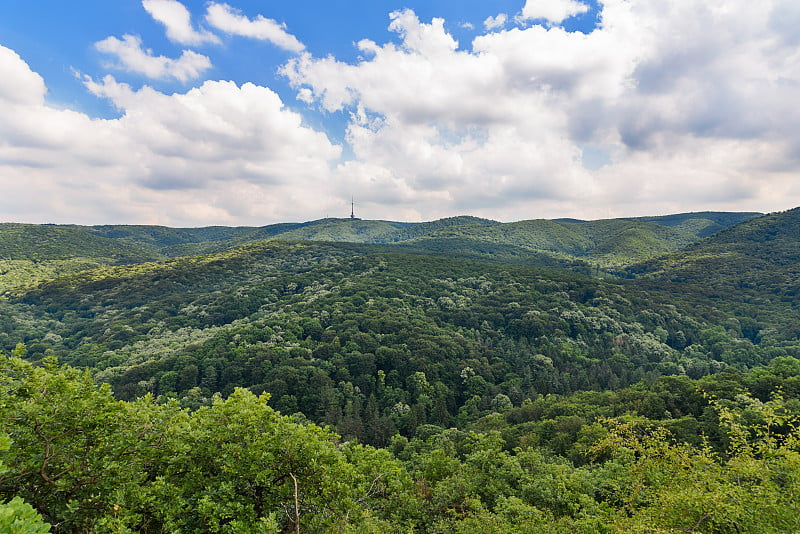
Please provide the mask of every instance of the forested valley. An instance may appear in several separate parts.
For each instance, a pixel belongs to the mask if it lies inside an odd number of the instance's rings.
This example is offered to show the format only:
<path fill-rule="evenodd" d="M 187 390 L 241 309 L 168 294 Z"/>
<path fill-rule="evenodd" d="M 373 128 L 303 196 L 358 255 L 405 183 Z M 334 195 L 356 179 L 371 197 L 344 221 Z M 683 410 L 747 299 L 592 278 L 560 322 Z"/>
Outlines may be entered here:
<path fill-rule="evenodd" d="M 797 427 L 800 407 L 800 209 L 772 214 L 705 213 L 609 221 L 539 220 L 505 224 L 466 216 L 419 224 L 337 219 L 255 228 L 86 227 L 0 224 L 0 326 L 0 526 L 16 524 L 10 532 L 497 532 L 790 532 L 800 529 L 800 446 Z"/>

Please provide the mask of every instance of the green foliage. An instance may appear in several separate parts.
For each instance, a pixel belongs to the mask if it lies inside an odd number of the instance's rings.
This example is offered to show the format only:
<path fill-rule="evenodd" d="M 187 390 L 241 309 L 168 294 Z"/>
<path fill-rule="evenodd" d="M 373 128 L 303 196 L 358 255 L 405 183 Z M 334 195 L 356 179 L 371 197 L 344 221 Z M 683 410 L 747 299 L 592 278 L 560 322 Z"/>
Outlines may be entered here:
<path fill-rule="evenodd" d="M 44 522 L 41 517 L 31 505 L 25 502 L 20 497 L 15 497 L 8 502 L 0 502 L 0 534 L 45 534 L 50 532 L 51 525 Z"/>
<path fill-rule="evenodd" d="M 271 239 L 366 243 L 394 243 L 416 250 L 461 256 L 501 258 L 508 261 L 535 261 L 540 265 L 567 266 L 565 259 L 583 258 L 606 267 L 626 264 L 677 249 L 726 227 L 751 218 L 757 214 L 717 213 L 706 212 L 624 220 L 592 221 L 559 220 L 555 221 L 527 221 L 505 224 L 469 216 L 453 217 L 422 223 L 407 223 L 342 219 L 326 219 L 301 223 L 281 223 L 258 228 L 242 227 L 171 228 L 159 226 L 125 225 L 81 226 L 73 225 L 38 225 L 7 223 L 0 224 L 0 292 L 57 276 L 104 266 L 144 262 L 163 258 L 223 252 L 250 243 Z"/>
<path fill-rule="evenodd" d="M 258 397 L 241 388 L 226 399 L 215 397 L 211 405 L 190 413 L 173 403 L 160 405 L 145 397 L 131 403 L 114 401 L 107 386 L 97 386 L 88 374 L 50 361 L 37 368 L 17 357 L 3 359 L 2 429 L 15 439 L 4 457 L 8 470 L 0 476 L 0 495 L 18 495 L 30 502 L 61 531 L 157 531 L 276 532 L 299 521 L 308 531 L 358 531 L 362 522 L 381 525 L 380 510 L 386 508 L 383 497 L 399 504 L 393 494 L 411 486 L 409 477 L 387 454 L 361 447 L 337 448 L 335 435 L 316 426 L 296 422 L 267 406 L 268 395 Z M 21 509 L 18 501 L 12 501 L 14 514 Z"/>
<path fill-rule="evenodd" d="M 800 529 L 790 508 L 798 497 L 798 415 L 800 411 L 800 326 L 796 312 L 798 211 L 749 220 L 664 258 L 627 270 L 636 280 L 611 279 L 596 264 L 617 265 L 681 247 L 748 214 L 689 214 L 649 220 L 494 222 L 461 217 L 418 225 L 333 219 L 260 228 L 57 227 L 46 249 L 53 251 L 62 234 L 158 255 L 214 253 L 119 267 L 122 256 L 81 256 L 9 260 L 7 300 L 0 302 L 0 347 L 14 355 L 0 359 L 0 436 L 9 436 L 0 474 L 0 499 L 16 513 L 39 513 L 57 531 L 112 532 L 292 532 L 299 524 L 304 532 L 630 532 L 642 531 L 780 532 Z M 230 249 L 233 244 L 294 234 L 295 238 L 384 242 L 389 244 L 264 241 Z M 58 276 L 24 288 L 21 280 Z"/>
<path fill-rule="evenodd" d="M 46 533 L 50 531 L 50 525 L 44 522 L 40 514 L 29 504 L 19 497 L 13 497 L 9 502 L 0 501 L 0 534 L 35 534 Z M 0 434 L 0 455 L 10 448 L 11 441 L 6 434 Z M 0 477 L 9 470 L 2 461 L 2 456 L 0 456 Z"/>
<path fill-rule="evenodd" d="M 632 532 L 689 530 L 699 532 L 789 532 L 800 528 L 795 507 L 800 491 L 800 459 L 797 426 L 800 415 L 797 403 L 778 394 L 763 402 L 745 395 L 713 401 L 705 406 L 716 415 L 707 422 L 728 443 L 720 453 L 704 442 L 697 445 L 674 440 L 662 425 L 641 417 L 599 420 L 589 448 L 595 462 L 576 467 L 570 461 L 535 446 L 510 448 L 499 430 L 479 432 L 420 425 L 416 438 L 395 437 L 390 448 L 381 450 L 351 442 L 343 443 L 328 430 L 278 413 L 267 405 L 268 395 L 257 396 L 241 388 L 190 413 L 173 402 L 160 405 L 147 396 L 132 402 L 114 401 L 106 387 L 95 385 L 87 374 L 49 360 L 36 367 L 16 356 L 3 359 L 0 431 L 14 438 L 3 458 L 8 467 L 0 476 L 0 497 L 11 500 L 0 508 L 0 521 L 12 516 L 20 528 L 9 532 L 44 532 L 47 528 L 25 498 L 59 531 L 110 532 L 311 532 Z M 412 375 L 418 395 L 426 395 L 431 386 L 422 375 Z M 798 364 L 784 359 L 773 363 L 778 373 Z"/>
<path fill-rule="evenodd" d="M 170 448 L 165 451 L 167 462 L 154 488 L 151 516 L 162 519 L 168 530 L 197 530 L 208 524 L 215 531 L 257 532 L 266 520 L 272 523 L 279 512 L 293 507 L 293 482 L 297 480 L 301 522 L 322 529 L 335 525 L 353 504 L 348 501 L 350 473 L 332 442 L 334 436 L 314 426 L 300 425 L 278 414 L 267 406 L 268 395 L 257 397 L 245 390 L 239 389 L 226 399 L 215 398 L 211 406 L 202 408 L 189 415 L 185 425 L 170 437 Z M 233 530 L 221 527 L 235 523 Z"/>
<path fill-rule="evenodd" d="M 134 481 L 138 478 L 135 466 L 124 460 L 137 444 L 118 438 L 127 423 L 123 406 L 112 398 L 108 385 L 98 388 L 89 373 L 71 368 L 57 368 L 54 360 L 45 360 L 43 367 L 34 367 L 18 358 L 1 357 L 0 367 L 3 383 L 3 401 L 0 405 L 0 431 L 12 437 L 12 443 L 4 458 L 9 471 L 0 476 L 0 490 L 5 494 L 11 491 L 33 505 L 51 523 L 80 525 L 90 521 L 94 510 L 109 506 L 117 479 Z"/>
<path fill-rule="evenodd" d="M 623 465 L 624 479 L 607 497 L 627 511 L 627 516 L 616 520 L 616 529 L 628 532 L 660 532 L 689 531 L 709 533 L 742 532 L 793 532 L 800 529 L 800 519 L 796 512 L 796 504 L 800 491 L 800 456 L 798 452 L 797 413 L 790 414 L 782 398 L 777 397 L 767 403 L 751 406 L 748 410 L 764 419 L 762 424 L 746 423 L 747 411 L 732 410 L 716 404 L 722 426 L 730 437 L 730 444 L 725 456 L 717 455 L 709 446 L 695 447 L 671 441 L 668 432 L 662 428 L 641 433 L 637 423 L 612 423 L 612 432 L 594 448 L 598 454 L 612 453 L 615 458 L 603 467 L 604 471 L 613 470 L 618 473 L 618 466 Z"/>
<path fill-rule="evenodd" d="M 272 406 L 285 413 L 300 413 L 314 422 L 330 425 L 344 437 L 384 447 L 395 432 L 411 437 L 420 425 L 464 426 L 493 411 L 515 414 L 524 400 L 551 394 L 566 395 L 583 390 L 613 390 L 670 375 L 698 378 L 730 367 L 746 369 L 766 363 L 776 356 L 800 355 L 798 344 L 776 336 L 772 339 L 740 312 L 721 313 L 717 302 L 696 300 L 683 307 L 683 294 L 643 290 L 629 283 L 610 283 L 574 274 L 499 262 L 392 253 L 393 246 L 265 242 L 218 254 L 90 271 L 43 283 L 37 288 L 17 291 L 9 302 L 0 304 L 1 342 L 9 349 L 23 340 L 33 361 L 54 353 L 68 363 L 98 370 L 98 379 L 110 383 L 118 399 L 132 399 L 148 393 L 162 400 L 173 398 L 191 409 L 208 404 L 215 393 L 230 395 L 237 386 L 272 394 Z M 568 444 L 580 425 L 555 419 L 552 436 L 543 427 L 513 439 L 549 444 L 560 454 L 580 454 Z M 675 399 L 638 399 L 641 414 L 660 419 Z"/>

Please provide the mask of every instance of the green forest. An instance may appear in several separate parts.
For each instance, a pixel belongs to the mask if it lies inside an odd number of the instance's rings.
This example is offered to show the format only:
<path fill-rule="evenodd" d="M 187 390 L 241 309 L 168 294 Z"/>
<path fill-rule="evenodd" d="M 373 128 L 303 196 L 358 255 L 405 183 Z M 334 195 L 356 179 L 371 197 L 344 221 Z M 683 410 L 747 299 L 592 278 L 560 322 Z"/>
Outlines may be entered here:
<path fill-rule="evenodd" d="M 0 224 L 0 479 L 0 532 L 386 532 L 409 533 L 662 532 L 790 532 L 800 530 L 800 434 L 800 209 L 771 214 L 709 212 L 606 221 L 538 220 L 504 223 L 464 216 L 419 224 L 335 219 L 262 227 L 178 229 L 142 226 L 75 226 Z"/>

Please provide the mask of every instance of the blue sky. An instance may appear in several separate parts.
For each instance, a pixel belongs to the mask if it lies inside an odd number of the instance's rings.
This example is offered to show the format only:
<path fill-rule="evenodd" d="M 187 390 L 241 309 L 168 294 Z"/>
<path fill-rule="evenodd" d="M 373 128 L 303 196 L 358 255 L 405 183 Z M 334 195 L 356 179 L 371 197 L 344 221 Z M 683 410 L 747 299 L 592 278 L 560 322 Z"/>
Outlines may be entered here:
<path fill-rule="evenodd" d="M 795 1 L 675 0 L 666 4 L 646 0 L 388 1 L 316 2 L 134 0 L 97 1 L 5 0 L 0 5 L 0 149 L 0 221 L 95 223 L 135 223 L 197 226 L 216 224 L 264 224 L 348 215 L 350 196 L 355 196 L 361 217 L 415 221 L 467 213 L 502 220 L 561 217 L 598 218 L 704 210 L 773 211 L 800 205 L 800 114 L 795 103 L 800 92 L 800 8 Z"/>
<path fill-rule="evenodd" d="M 158 56 L 177 57 L 186 47 L 169 39 L 163 26 L 144 9 L 141 0 L 82 0 L 76 3 L 45 1 L 34 4 L 27 0 L 7 0 L 0 5 L 0 43 L 17 51 L 31 67 L 45 78 L 49 89 L 48 102 L 81 110 L 95 117 L 115 118 L 120 114 L 109 101 L 100 99 L 88 92 L 76 72 L 100 78 L 107 72 L 107 59 L 93 45 L 109 36 L 136 35 L 141 37 L 143 45 Z M 340 2 L 323 2 L 316 0 L 273 2 L 243 0 L 230 6 L 251 19 L 262 16 L 286 25 L 286 31 L 297 37 L 310 53 L 318 57 L 332 55 L 343 61 L 354 62 L 360 57 L 355 42 L 366 39 L 382 42 L 394 39 L 395 35 L 388 30 L 390 13 L 410 4 L 384 0 L 367 0 Z M 292 53 L 272 43 L 220 34 L 221 43 L 206 43 L 196 49 L 212 58 L 213 66 L 204 73 L 204 78 L 232 80 L 239 84 L 250 82 L 267 86 L 278 93 L 289 106 L 294 101 L 294 93 L 285 77 L 278 74 L 278 68 L 291 57 Z M 488 18 L 520 11 L 519 1 L 488 2 L 477 0 L 458 1 L 438 0 L 418 3 L 413 9 L 422 19 L 445 18 L 447 31 L 457 39 L 462 47 L 469 48 L 473 38 L 484 31 L 483 23 Z M 111 69 L 117 79 L 135 85 L 147 84 L 162 91 L 170 92 L 187 90 L 196 80 L 151 79 L 143 75 Z M 341 140 L 347 123 L 339 114 L 314 114 L 313 110 L 303 109 L 308 121 L 326 128 L 330 134 Z M 586 2 L 590 9 L 565 21 L 565 26 L 571 30 L 589 32 L 597 25 L 597 2 Z M 193 23 L 197 28 L 210 27 L 202 18 L 210 2 L 194 0 L 181 2 L 192 14 Z"/>

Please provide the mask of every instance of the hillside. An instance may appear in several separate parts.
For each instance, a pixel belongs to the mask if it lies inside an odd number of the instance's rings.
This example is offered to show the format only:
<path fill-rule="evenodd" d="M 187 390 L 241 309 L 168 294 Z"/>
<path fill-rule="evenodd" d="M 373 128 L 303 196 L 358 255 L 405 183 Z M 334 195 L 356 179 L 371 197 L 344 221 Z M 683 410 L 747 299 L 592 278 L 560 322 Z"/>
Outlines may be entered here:
<path fill-rule="evenodd" d="M 677 229 L 682 231 L 691 233 L 701 238 L 707 237 L 723 229 L 763 215 L 762 213 L 750 212 L 694 212 L 688 213 L 659 216 L 628 218 L 624 220 L 647 222 L 652 222 Z"/>
<path fill-rule="evenodd" d="M 539 394 L 614 389 L 664 375 L 687 374 L 695 379 L 728 366 L 745 369 L 765 364 L 775 356 L 800 354 L 797 339 L 752 335 L 753 308 L 721 308 L 716 300 L 674 285 L 659 287 L 627 282 L 606 282 L 564 270 L 554 263 L 549 269 L 494 259 L 473 259 L 422 253 L 405 254 L 395 245 L 265 241 L 216 254 L 88 271 L 12 292 L 0 308 L 1 342 L 7 351 L 23 341 L 34 360 L 52 352 L 67 363 L 96 369 L 98 378 L 111 383 L 117 396 L 128 399 L 147 393 L 176 398 L 190 407 L 204 402 L 217 390 L 226 396 L 239 386 L 272 393 L 274 406 L 285 413 L 300 412 L 313 421 L 330 424 L 340 433 L 381 445 L 396 430 L 412 434 L 421 423 L 452 425 L 472 411 L 487 409 L 499 394 L 516 403 Z M 389 425 L 389 414 L 400 399 L 409 406 L 409 417 Z M 413 382 L 425 375 L 426 400 L 406 395 Z M 773 325 L 782 331 L 799 326 L 791 317 Z M 375 407 L 368 424 L 363 410 L 371 402 Z M 758 319 L 758 330 L 770 327 L 767 316 Z"/>
<path fill-rule="evenodd" d="M 579 260 L 605 267 L 617 267 L 680 249 L 722 228 L 752 218 L 755 214 L 720 213 L 707 212 L 698 214 L 686 214 L 626 220 L 618 219 L 593 221 L 535 220 L 505 223 L 472 217 L 453 217 L 425 223 L 404 223 L 334 219 L 304 223 L 301 227 L 271 234 L 271 238 L 290 240 L 339 241 L 358 243 L 388 243 L 402 245 L 410 249 L 475 257 L 491 257 L 499 253 L 501 259 L 525 258 L 535 261 Z M 543 254 L 551 256 L 547 260 Z"/>
<path fill-rule="evenodd" d="M 572 221 L 533 220 L 495 225 L 467 225 L 438 229 L 426 235 L 411 239 L 403 243 L 419 248 L 444 251 L 449 240 L 463 248 L 465 242 L 470 242 L 474 250 L 492 246 L 515 247 L 521 251 L 550 253 L 562 258 L 577 259 L 607 267 L 621 265 L 679 249 L 699 239 L 696 235 L 652 222 L 637 222 L 620 220 Z"/>
<path fill-rule="evenodd" d="M 794 209 L 786 212 L 776 213 L 754 219 L 726 229 L 677 253 L 629 267 L 628 272 L 632 275 L 667 282 L 673 282 L 691 285 L 693 290 L 732 293 L 736 297 L 743 298 L 747 295 L 769 294 L 778 298 L 794 298 L 798 293 L 798 264 L 800 257 L 800 209 Z"/>
<path fill-rule="evenodd" d="M 49 522 L 82 531 L 105 531 L 107 525 L 143 532 L 208 530 L 213 521 L 240 531 L 290 531 L 299 524 L 312 531 L 461 533 L 596 532 L 643 532 L 649 529 L 686 530 L 707 521 L 749 531 L 792 530 L 799 525 L 787 488 L 796 488 L 800 386 L 800 322 L 797 295 L 789 291 L 798 262 L 800 210 L 740 222 L 701 241 L 690 233 L 649 221 L 529 221 L 502 224 L 464 218 L 431 225 L 417 236 L 388 244 L 269 239 L 229 248 L 260 234 L 324 235 L 347 223 L 367 239 L 414 230 L 356 221 L 324 221 L 299 227 L 181 230 L 145 227 L 103 227 L 94 238 L 159 251 L 223 246 L 223 251 L 124 265 L 108 265 L 10 289 L 0 303 L 0 351 L 26 357 L 0 357 L 0 446 L 5 469 L 0 474 L 0 499 L 22 496 Z M 684 248 L 628 268 L 629 279 L 602 277 L 579 257 L 596 262 L 645 257 L 676 242 Z M 748 504 L 756 499 L 761 513 L 752 515 Z"/>
<path fill-rule="evenodd" d="M 411 223 L 405 223 L 385 221 L 372 221 L 356 219 L 325 219 L 305 224 L 298 228 L 275 234 L 275 238 L 285 240 L 303 240 L 358 243 L 375 243 L 384 236 L 390 235 L 411 225 Z"/>
<path fill-rule="evenodd" d="M 239 240 L 253 230 L 248 227 L 215 227 L 193 228 L 172 228 L 161 226 L 139 225 L 102 225 L 84 228 L 94 235 L 141 247 L 146 248 L 162 256 L 171 257 L 203 253 L 208 249 Z"/>
<path fill-rule="evenodd" d="M 790 344 L 800 336 L 800 327 L 796 320 L 800 299 L 800 208 L 785 212 L 776 213 L 750 220 L 722 231 L 681 251 L 647 262 L 630 266 L 625 272 L 636 280 L 638 286 L 650 290 L 663 290 L 685 295 L 680 299 L 687 307 L 694 301 L 705 299 L 713 300 L 718 308 L 732 312 L 741 317 L 729 327 L 742 332 L 749 338 L 757 341 L 769 339 L 776 343 L 781 339 Z"/>
<path fill-rule="evenodd" d="M 10 223 L 0 223 L 0 291 L 46 279 L 107 265 L 129 264 L 156 260 L 164 257 L 156 251 L 136 244 L 96 235 L 86 227 L 75 226 L 41 225 Z"/>
<path fill-rule="evenodd" d="M 272 239 L 295 241 L 319 241 L 402 245 L 407 250 L 476 258 L 480 257 L 566 267 L 585 272 L 593 268 L 615 269 L 681 248 L 721 228 L 750 218 L 754 214 L 705 212 L 625 220 L 621 219 L 601 221 L 541 220 L 506 223 L 466 216 L 453 217 L 422 223 L 411 223 L 349 219 L 325 219 L 300 223 L 282 223 L 259 227 L 230 227 L 174 228 L 140 225 L 101 225 L 97 226 L 0 224 L 0 291 L 74 272 L 104 266 L 221 252 L 250 243 Z"/>
<path fill-rule="evenodd" d="M 455 216 L 434 221 L 411 224 L 407 226 L 388 233 L 383 236 L 378 236 L 375 242 L 382 243 L 394 243 L 407 241 L 422 237 L 431 236 L 437 231 L 443 228 L 460 227 L 485 226 L 502 225 L 500 222 L 476 217 L 466 216 Z"/>
<path fill-rule="evenodd" d="M 87 227 L 55 225 L 41 225 L 10 223 L 0 223 L 0 260 L 23 260 L 38 261 L 57 260 L 77 257 L 90 258 L 100 258 L 117 263 L 132 263 L 157 259 L 161 256 L 139 245 L 93 234 Z"/>

